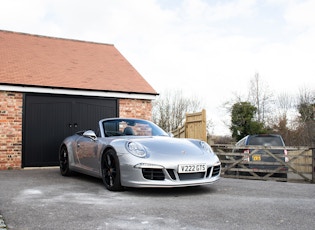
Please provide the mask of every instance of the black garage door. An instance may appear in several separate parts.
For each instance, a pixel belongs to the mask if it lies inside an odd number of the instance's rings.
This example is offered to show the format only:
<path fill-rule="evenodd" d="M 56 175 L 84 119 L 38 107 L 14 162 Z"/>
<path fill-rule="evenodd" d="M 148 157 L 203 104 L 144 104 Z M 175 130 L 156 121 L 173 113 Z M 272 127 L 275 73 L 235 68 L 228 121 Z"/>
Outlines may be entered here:
<path fill-rule="evenodd" d="M 58 153 L 59 147 L 63 139 L 68 136 L 73 134 L 77 131 L 91 129 L 96 131 L 98 121 L 103 118 L 114 117 L 118 116 L 118 105 L 117 99 L 112 99 L 93 97 L 94 98 L 67 96 L 63 95 L 61 96 L 37 94 L 26 94 L 24 103 L 23 130 L 22 167 L 57 166 L 58 164 Z"/>

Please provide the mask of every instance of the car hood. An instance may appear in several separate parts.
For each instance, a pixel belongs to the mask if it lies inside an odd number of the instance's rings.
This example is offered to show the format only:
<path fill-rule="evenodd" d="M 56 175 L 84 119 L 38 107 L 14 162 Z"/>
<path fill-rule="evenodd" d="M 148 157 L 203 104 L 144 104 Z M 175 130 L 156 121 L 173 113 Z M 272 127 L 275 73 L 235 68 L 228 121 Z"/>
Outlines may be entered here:
<path fill-rule="evenodd" d="M 165 157 L 177 156 L 181 156 L 185 155 L 188 156 L 193 155 L 193 156 L 206 154 L 206 152 L 201 149 L 198 145 L 199 145 L 199 141 L 197 140 L 183 139 L 166 137 L 152 137 L 150 138 L 143 138 L 135 139 L 131 140 L 142 144 L 146 149 L 149 154 L 152 155 L 159 154 L 157 155 L 161 156 L 165 155 Z"/>
<path fill-rule="evenodd" d="M 142 163 L 146 163 L 162 165 L 165 167 L 170 167 L 174 165 L 174 163 L 179 164 L 183 164 L 204 163 L 211 164 L 218 163 L 219 160 L 215 153 L 210 153 L 203 150 L 200 146 L 200 140 L 180 138 L 173 138 L 166 136 L 140 137 L 131 136 L 133 137 L 114 138 L 106 139 L 110 142 L 108 144 L 113 146 L 117 152 L 120 157 L 125 157 L 127 158 L 121 161 L 124 162 L 128 158 L 127 162 L 130 164 L 138 163 L 141 158 Z M 146 157 L 142 158 L 136 157 L 131 154 L 124 154 L 128 152 L 125 145 L 127 141 L 131 141 L 139 143 L 144 146 L 147 153 Z"/>

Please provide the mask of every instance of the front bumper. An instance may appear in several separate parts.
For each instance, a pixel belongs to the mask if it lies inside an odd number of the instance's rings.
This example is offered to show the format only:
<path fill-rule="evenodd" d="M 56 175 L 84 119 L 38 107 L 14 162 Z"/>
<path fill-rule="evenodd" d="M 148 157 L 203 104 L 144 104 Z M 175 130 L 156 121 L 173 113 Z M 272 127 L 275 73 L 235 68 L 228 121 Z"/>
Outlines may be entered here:
<path fill-rule="evenodd" d="M 183 187 L 203 185 L 207 184 L 211 184 L 215 182 L 220 179 L 221 168 L 221 164 L 218 163 L 214 165 L 207 165 L 207 172 L 189 173 L 178 173 L 176 167 L 160 167 L 162 168 L 144 166 L 139 168 L 134 167 L 134 165 L 123 165 L 121 168 L 121 182 L 122 186 L 131 187 Z"/>

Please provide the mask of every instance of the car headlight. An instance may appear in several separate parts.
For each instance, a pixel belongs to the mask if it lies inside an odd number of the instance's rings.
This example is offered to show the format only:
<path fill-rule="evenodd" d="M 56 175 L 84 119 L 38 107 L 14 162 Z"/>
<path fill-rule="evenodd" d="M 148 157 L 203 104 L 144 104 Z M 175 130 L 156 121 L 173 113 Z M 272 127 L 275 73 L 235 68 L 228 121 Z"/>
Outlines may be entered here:
<path fill-rule="evenodd" d="M 144 147 L 144 146 L 139 143 L 135 142 L 131 142 L 131 141 L 126 143 L 126 149 L 132 154 L 138 157 L 142 157 L 142 158 L 146 156 L 146 151 Z"/>

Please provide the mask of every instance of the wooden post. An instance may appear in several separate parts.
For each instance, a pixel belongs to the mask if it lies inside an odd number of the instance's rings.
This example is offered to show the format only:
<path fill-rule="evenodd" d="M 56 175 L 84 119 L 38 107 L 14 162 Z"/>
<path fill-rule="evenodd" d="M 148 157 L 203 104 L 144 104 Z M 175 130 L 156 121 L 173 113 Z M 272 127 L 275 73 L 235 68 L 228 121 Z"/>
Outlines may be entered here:
<path fill-rule="evenodd" d="M 315 183 L 315 148 L 313 145 L 312 152 L 312 183 Z"/>
<path fill-rule="evenodd" d="M 312 183 L 315 183 L 315 133 L 314 135 L 315 131 L 315 105 L 313 105 L 313 120 L 311 128 L 313 130 L 312 133 Z"/>

